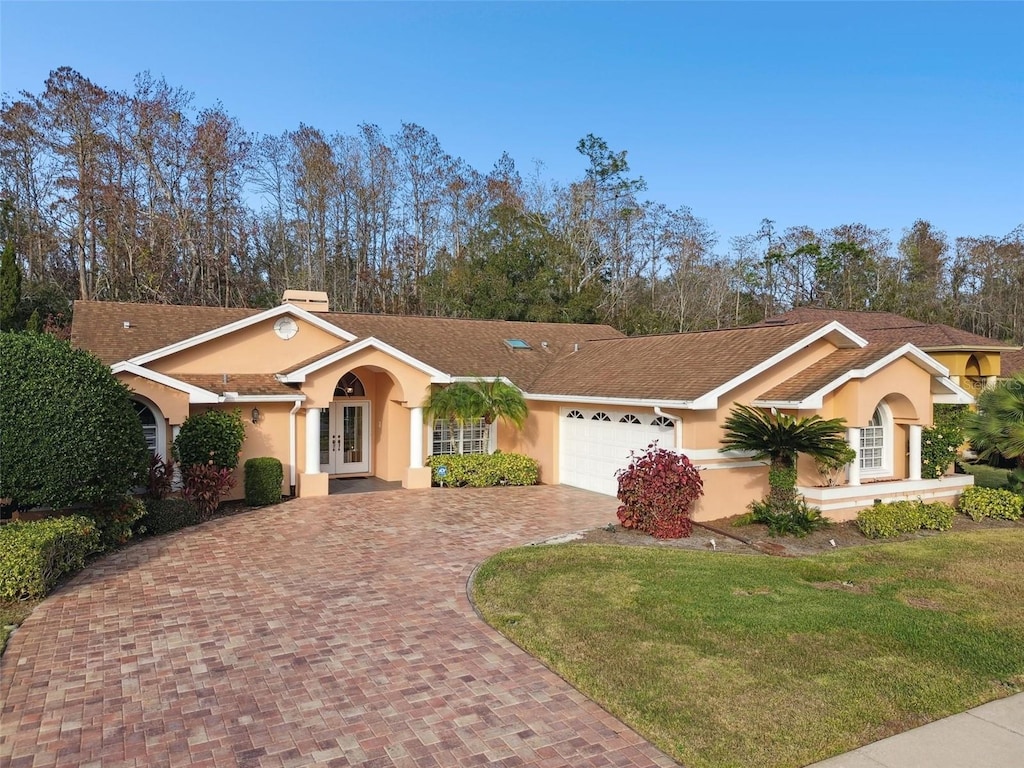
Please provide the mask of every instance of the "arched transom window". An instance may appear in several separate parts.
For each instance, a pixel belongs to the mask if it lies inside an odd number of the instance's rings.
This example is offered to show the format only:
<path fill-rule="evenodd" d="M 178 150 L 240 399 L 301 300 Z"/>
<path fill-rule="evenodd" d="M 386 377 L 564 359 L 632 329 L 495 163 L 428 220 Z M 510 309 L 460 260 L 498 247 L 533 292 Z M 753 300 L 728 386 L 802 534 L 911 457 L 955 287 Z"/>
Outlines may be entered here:
<path fill-rule="evenodd" d="M 365 397 L 365 390 L 362 382 L 354 373 L 349 372 L 341 377 L 335 389 L 334 395 L 337 397 Z"/>

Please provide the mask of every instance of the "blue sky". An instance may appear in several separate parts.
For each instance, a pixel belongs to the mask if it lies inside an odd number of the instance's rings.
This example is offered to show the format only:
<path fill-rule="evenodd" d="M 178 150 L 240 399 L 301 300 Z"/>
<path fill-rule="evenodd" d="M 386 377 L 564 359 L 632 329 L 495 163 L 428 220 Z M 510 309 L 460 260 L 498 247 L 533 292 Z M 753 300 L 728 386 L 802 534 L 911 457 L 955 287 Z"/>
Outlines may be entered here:
<path fill-rule="evenodd" d="M 130 89 L 135 74 L 146 70 L 192 92 L 199 107 L 219 102 L 251 132 L 279 133 L 305 123 L 329 132 L 353 133 L 360 122 L 377 123 L 387 134 L 398 131 L 401 121 L 416 122 L 437 135 L 446 150 L 485 172 L 507 150 L 525 176 L 541 160 L 544 175 L 564 183 L 581 176 L 586 164 L 574 146 L 588 132 L 603 137 L 614 150 L 627 150 L 632 172 L 648 180 L 647 197 L 671 206 L 688 205 L 720 232 L 723 248 L 729 237 L 754 231 L 764 216 L 784 226 L 806 224 L 817 228 L 855 221 L 890 230 L 894 239 L 919 216 L 952 235 L 1003 235 L 1024 220 L 1024 3 L 669 3 L 15 2 L 3 0 L 0 10 L 0 86 L 5 94 L 42 91 L 48 71 L 67 64 L 105 88 Z"/>

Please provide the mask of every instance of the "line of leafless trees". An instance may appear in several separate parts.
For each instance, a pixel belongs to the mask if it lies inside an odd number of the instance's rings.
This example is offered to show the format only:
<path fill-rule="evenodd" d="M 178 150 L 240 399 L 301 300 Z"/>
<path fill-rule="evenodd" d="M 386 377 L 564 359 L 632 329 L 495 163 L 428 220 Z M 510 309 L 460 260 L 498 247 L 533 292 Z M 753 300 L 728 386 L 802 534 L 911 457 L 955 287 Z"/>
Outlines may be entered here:
<path fill-rule="evenodd" d="M 219 104 L 198 108 L 190 92 L 143 73 L 130 92 L 110 91 L 67 67 L 52 72 L 40 92 L 4 96 L 0 129 L 0 193 L 14 212 L 6 226 L 22 270 L 24 311 L 64 312 L 73 298 L 234 306 L 271 306 L 287 287 L 328 291 L 336 310 L 525 319 L 609 322 L 631 333 L 702 329 L 747 323 L 799 305 L 894 311 L 930 321 L 941 321 L 994 337 L 1024 342 L 1024 226 L 1001 235 L 949 237 L 922 219 L 908 224 L 895 243 L 888 232 L 854 222 L 819 231 L 803 226 L 781 227 L 766 218 L 752 234 L 721 244 L 712 226 L 686 206 L 675 210 L 643 198 L 644 180 L 631 175 L 624 151 L 612 151 L 602 139 L 589 134 L 577 146 L 589 166 L 580 178 L 566 182 L 546 180 L 538 167 L 524 178 L 506 154 L 484 173 L 445 151 L 437 137 L 419 125 L 405 123 L 393 136 L 368 123 L 345 135 L 302 124 L 281 135 L 252 135 Z"/>

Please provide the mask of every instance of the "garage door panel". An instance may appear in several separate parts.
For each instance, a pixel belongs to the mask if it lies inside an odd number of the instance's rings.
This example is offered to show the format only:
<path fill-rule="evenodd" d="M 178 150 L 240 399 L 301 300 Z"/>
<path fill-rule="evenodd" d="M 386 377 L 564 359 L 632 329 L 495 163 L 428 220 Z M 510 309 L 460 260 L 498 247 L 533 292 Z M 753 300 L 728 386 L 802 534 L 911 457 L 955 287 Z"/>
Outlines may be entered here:
<path fill-rule="evenodd" d="M 627 466 L 631 452 L 641 452 L 655 439 L 660 446 L 671 448 L 674 444 L 673 427 L 651 424 L 656 419 L 651 412 L 586 409 L 563 409 L 560 418 L 559 466 L 561 483 L 613 496 L 617 494 L 616 471 Z M 597 420 L 592 417 L 599 412 L 605 414 L 610 420 Z M 584 418 L 572 418 L 570 414 L 582 414 Z"/>

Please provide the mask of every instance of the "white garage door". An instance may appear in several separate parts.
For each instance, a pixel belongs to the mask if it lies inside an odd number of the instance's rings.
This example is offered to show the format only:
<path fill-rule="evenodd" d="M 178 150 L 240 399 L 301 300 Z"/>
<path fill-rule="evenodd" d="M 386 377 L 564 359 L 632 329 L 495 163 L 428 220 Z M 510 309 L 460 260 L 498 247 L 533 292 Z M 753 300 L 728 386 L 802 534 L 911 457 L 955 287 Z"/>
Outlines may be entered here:
<path fill-rule="evenodd" d="M 613 496 L 617 495 L 618 486 L 615 471 L 628 466 L 630 451 L 641 452 L 656 439 L 659 447 L 672 449 L 674 445 L 674 427 L 671 419 L 657 416 L 650 411 L 632 411 L 601 409 L 563 409 L 560 416 L 559 464 L 560 483 Z"/>

